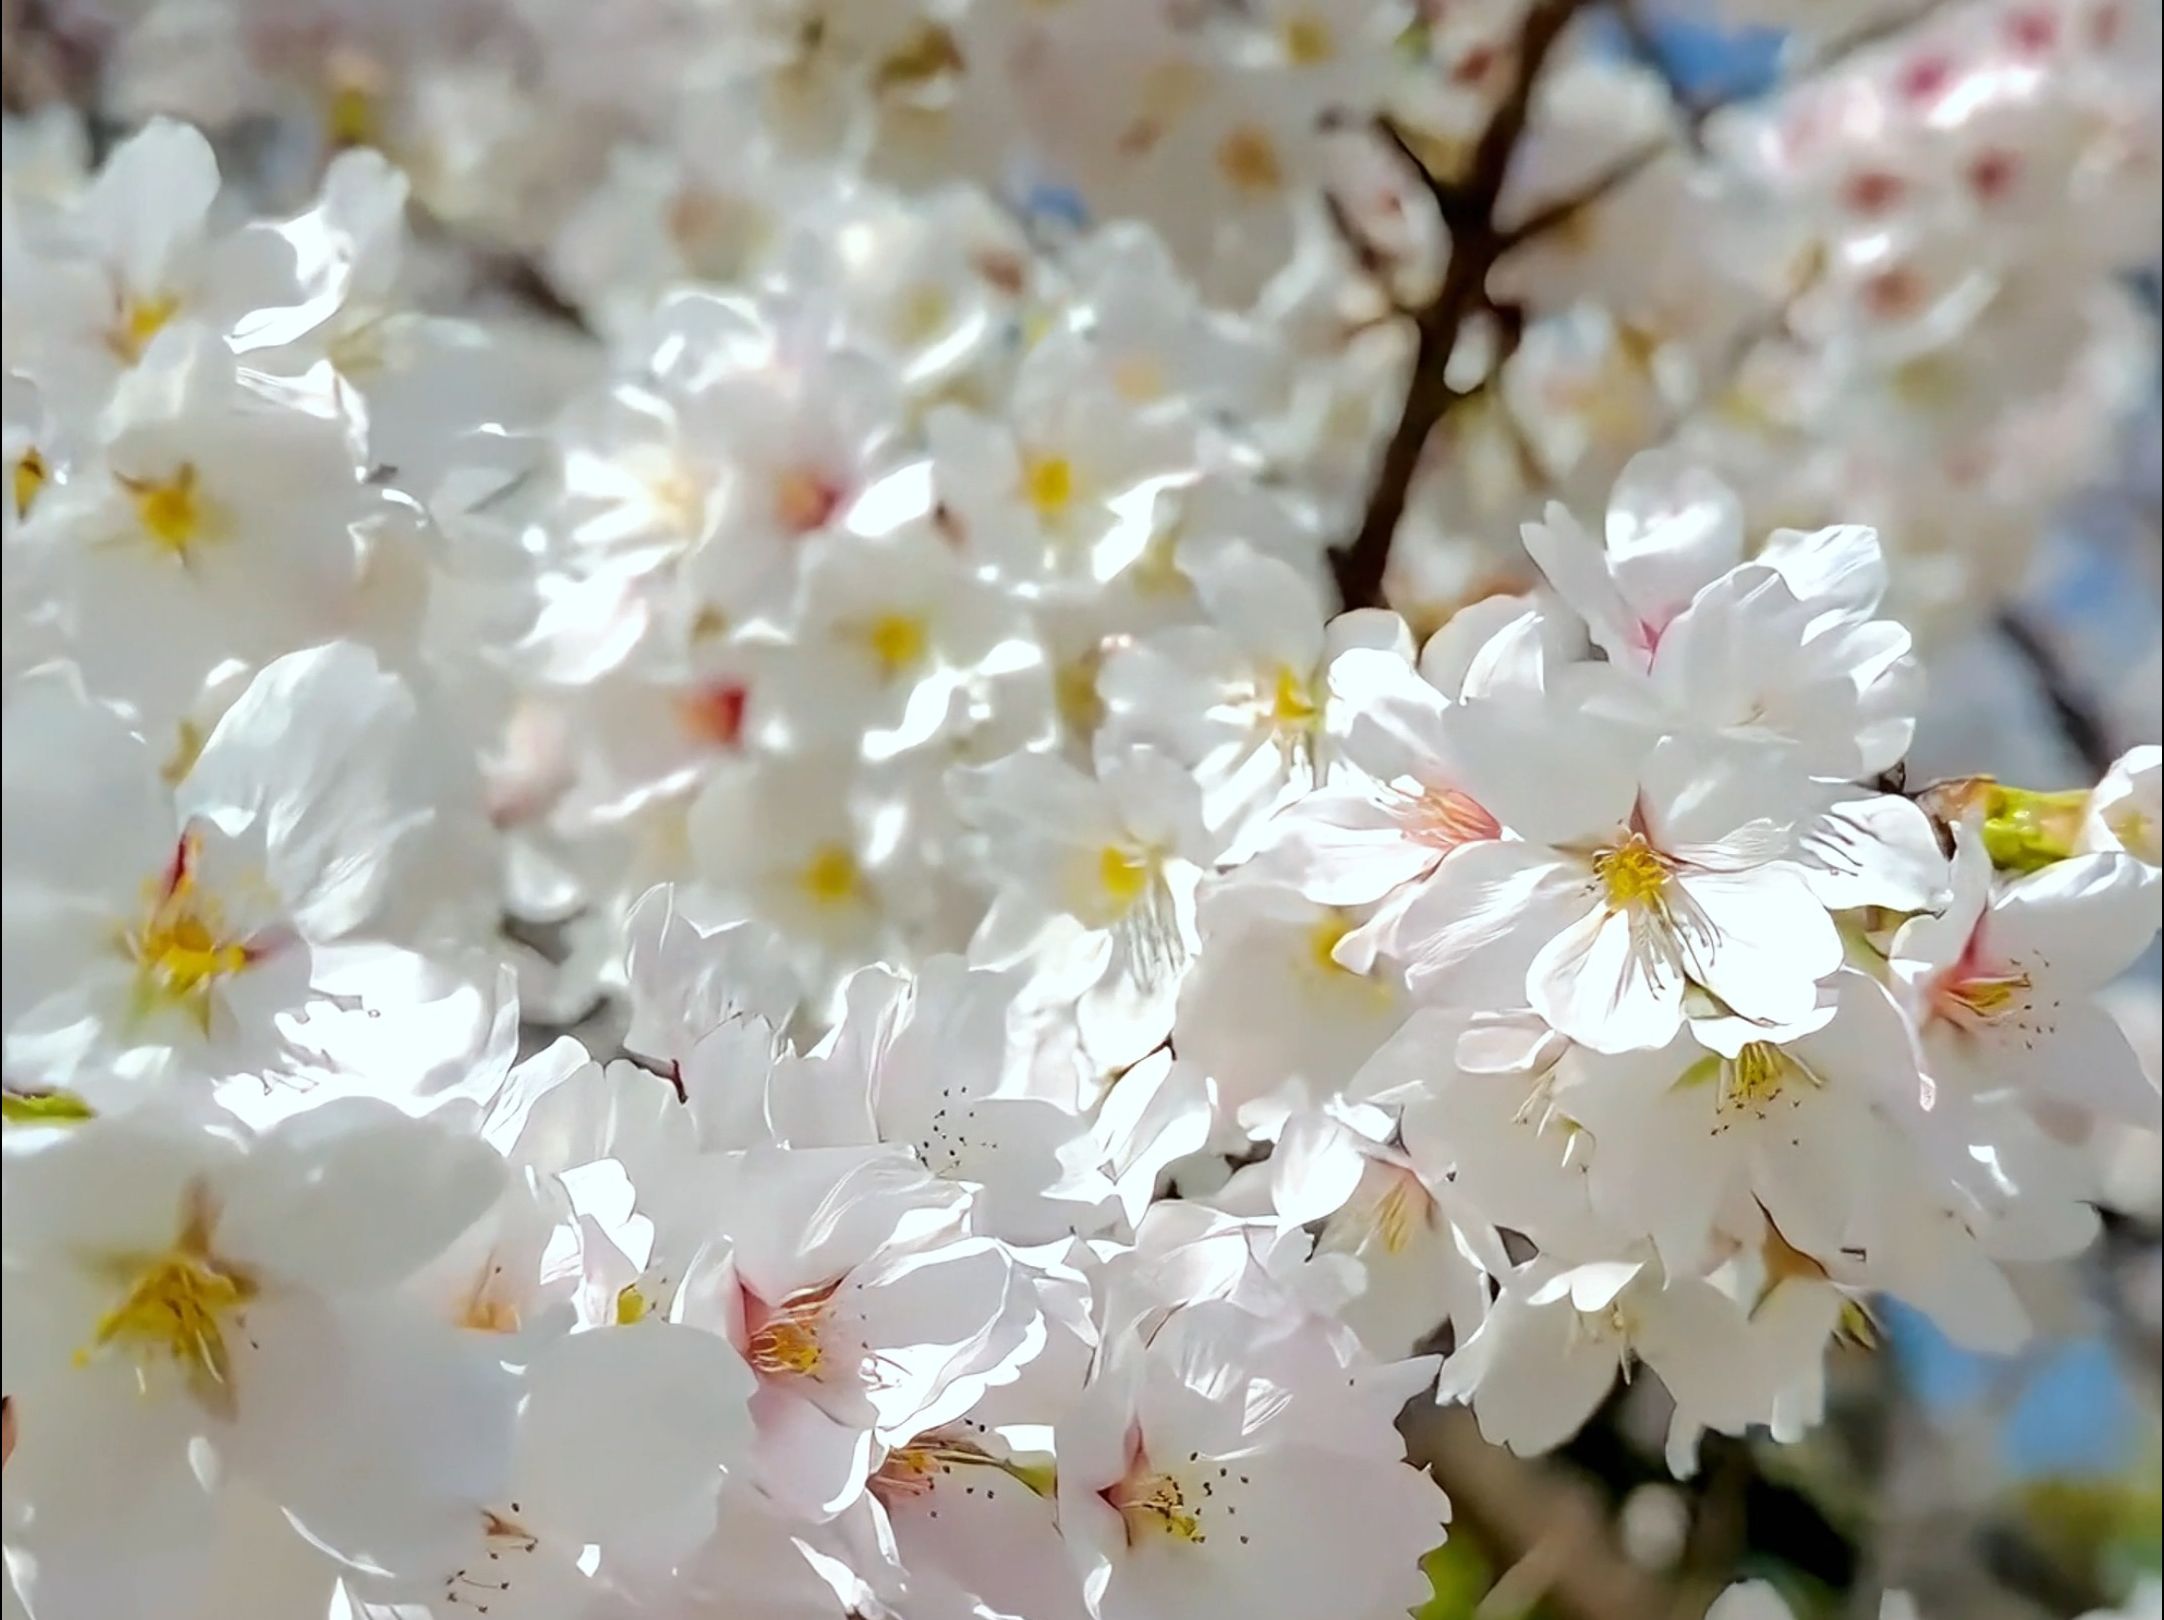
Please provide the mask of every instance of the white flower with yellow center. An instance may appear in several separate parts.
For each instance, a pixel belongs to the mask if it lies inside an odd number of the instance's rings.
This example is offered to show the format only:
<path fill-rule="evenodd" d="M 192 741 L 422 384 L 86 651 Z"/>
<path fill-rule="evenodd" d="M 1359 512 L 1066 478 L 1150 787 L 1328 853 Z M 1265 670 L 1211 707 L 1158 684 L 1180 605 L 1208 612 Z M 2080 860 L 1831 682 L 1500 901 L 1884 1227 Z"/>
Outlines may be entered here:
<path fill-rule="evenodd" d="M 278 1503 L 311 1540 L 340 1559 L 388 1570 L 421 1571 L 470 1490 L 489 1494 L 504 1484 L 515 1392 L 510 1375 L 480 1345 L 392 1292 L 491 1205 L 502 1165 L 487 1145 L 365 1099 L 317 1107 L 258 1138 L 154 1107 L 63 1126 L 9 1127 L 5 1138 L 7 1383 L 18 1434 L 7 1481 L 39 1504 L 35 1515 L 9 1522 L 10 1571 L 29 1571 L 27 1600 L 59 1616 L 142 1612 L 200 1587 L 216 1549 L 214 1494 L 225 1479 Z M 115 1514 L 129 1524 L 128 1557 L 113 1557 Z"/>
<path fill-rule="evenodd" d="M 1104 746 L 1094 778 L 1052 754 L 1018 753 L 989 766 L 954 773 L 952 792 L 962 814 L 984 834 L 989 873 L 998 887 L 972 954 L 989 965 L 1009 965 L 1033 956 L 1045 993 L 1078 996 L 1077 1015 L 1086 1049 L 1106 1064 L 1130 1062 L 1160 1040 L 1169 1026 L 1174 999 L 1195 951 L 1193 907 L 1203 862 L 1214 858 L 1221 840 L 1203 824 L 1195 781 L 1172 760 L 1148 748 L 1118 753 Z"/>
<path fill-rule="evenodd" d="M 210 1078 L 289 1073 L 302 1057 L 282 1019 L 318 995 L 352 995 L 379 1012 L 427 991 L 401 950 L 366 942 L 397 871 L 427 848 L 421 840 L 449 803 L 431 805 L 419 791 L 437 765 L 417 731 L 414 696 L 361 649 L 341 644 L 283 658 L 260 672 L 219 722 L 175 788 L 163 781 L 158 751 L 55 668 L 22 683 L 8 709 L 8 723 L 30 747 L 10 750 L 5 774 L 9 1057 L 62 1084 L 79 1068 L 100 1107 L 136 1097 L 144 1080 L 167 1072 Z"/>
<path fill-rule="evenodd" d="M 1781 1044 L 1750 1039 L 1729 1053 L 1709 1051 L 1687 1033 L 1659 1051 L 1604 1057 L 1586 1051 L 1568 1058 L 1557 1101 L 1594 1139 L 1588 1185 L 1595 1208 L 1628 1231 L 1649 1233 L 1665 1265 L 1680 1276 L 1706 1267 L 1725 1211 L 1753 1198 L 1790 1245 L 1820 1256 L 1876 1248 L 1875 1201 L 1863 1178 L 1873 1136 L 1897 1133 L 1917 1106 L 1918 1083 L 1905 1025 L 1885 991 L 1862 974 L 1844 971 L 1828 982 L 1829 1020 Z"/>
<path fill-rule="evenodd" d="M 1664 1046 L 1682 1025 L 1686 990 L 1709 992 L 1725 1010 L 1773 1035 L 1812 1016 L 1819 982 L 1842 962 L 1842 943 L 1794 857 L 1788 827 L 1769 815 L 1765 783 L 1733 763 L 1711 760 L 1680 742 L 1663 742 L 1634 770 L 1627 734 L 1608 739 L 1608 752 L 1532 768 L 1551 777 L 1554 794 L 1546 803 L 1491 797 L 1525 838 L 1477 843 L 1455 854 L 1405 908 L 1393 936 L 1415 995 L 1466 1008 L 1530 1006 L 1560 1033 L 1599 1052 Z"/>
<path fill-rule="evenodd" d="M 78 458 L 67 482 L 43 491 L 21 536 L 29 577 L 52 596 L 52 611 L 93 690 L 129 703 L 172 703 L 171 693 L 193 693 L 229 658 L 261 662 L 346 632 L 363 615 L 364 546 L 356 525 L 386 510 L 382 492 L 369 489 L 326 369 L 295 381 L 243 370 L 209 333 L 195 327 L 162 335 L 114 392 L 93 453 Z"/>
<path fill-rule="evenodd" d="M 2157 933 L 2157 872 L 2127 853 L 2077 855 L 2011 880 L 1996 880 L 1980 832 L 1968 825 L 1957 831 L 1953 901 L 1941 915 L 1912 918 L 1891 942 L 1892 972 L 1919 1033 L 1924 1080 L 1953 1108 L 2001 1091 L 2032 1104 L 2071 1103 L 2156 1129 L 2160 1095 L 2119 1026 L 2094 997 L 2139 958 Z"/>

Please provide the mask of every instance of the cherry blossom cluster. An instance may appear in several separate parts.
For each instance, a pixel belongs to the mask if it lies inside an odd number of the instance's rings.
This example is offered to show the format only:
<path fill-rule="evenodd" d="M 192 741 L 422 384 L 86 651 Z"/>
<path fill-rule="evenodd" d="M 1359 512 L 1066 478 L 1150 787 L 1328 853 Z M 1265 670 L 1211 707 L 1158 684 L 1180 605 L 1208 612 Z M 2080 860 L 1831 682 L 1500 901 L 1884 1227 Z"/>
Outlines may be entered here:
<path fill-rule="evenodd" d="M 1667 1459 L 1687 1475 L 1706 1431 L 1798 1438 L 1821 1416 L 1828 1366 L 1892 1295 L 1987 1350 L 2029 1331 L 2008 1267 L 2077 1253 L 2095 1233 L 2100 1130 L 2159 1125 L 2159 1090 L 2098 998 L 2157 935 L 2161 756 L 2146 746 L 2078 789 L 1904 781 L 1923 677 L 1911 630 L 1988 608 L 2049 510 L 2090 474 L 2152 342 L 2120 285 L 2155 204 L 2153 17 L 2112 0 L 1991 0 L 1860 45 L 1885 8 L 1854 6 L 1789 92 L 1717 115 L 1678 102 L 1570 2 L 1003 6 L 953 1 L 342 6 L 160 1 L 102 29 L 101 119 L 133 126 L 93 165 L 74 109 L 8 123 L 4 343 L 5 1542 L 10 1605 L 40 1620 L 146 1615 L 963 1620 L 1393 1619 L 1421 1602 L 1450 1506 L 1396 1427 L 1407 1403 L 1465 1403 L 1490 1441 L 1532 1454 L 1567 1441 L 1621 1378 L 1651 1374 L 1674 1399 Z M 1395 486 L 1381 607 L 1347 583 Z"/>

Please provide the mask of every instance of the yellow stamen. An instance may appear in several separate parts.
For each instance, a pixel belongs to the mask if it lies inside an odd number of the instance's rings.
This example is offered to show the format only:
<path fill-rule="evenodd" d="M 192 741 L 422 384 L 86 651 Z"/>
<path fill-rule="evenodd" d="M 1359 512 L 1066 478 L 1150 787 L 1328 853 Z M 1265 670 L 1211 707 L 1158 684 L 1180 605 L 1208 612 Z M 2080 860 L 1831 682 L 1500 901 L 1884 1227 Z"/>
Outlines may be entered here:
<path fill-rule="evenodd" d="M 137 482 L 121 480 L 133 499 L 143 533 L 156 547 L 185 562 L 194 547 L 208 536 L 209 525 L 206 505 L 198 491 L 198 476 L 192 464 L 183 464 L 171 478 L 160 481 Z"/>
<path fill-rule="evenodd" d="M 49 479 L 49 468 L 40 452 L 34 446 L 26 447 L 16 463 L 11 476 L 11 494 L 17 517 L 25 517 L 36 498 Z"/>
<path fill-rule="evenodd" d="M 1763 1041 L 1746 1044 L 1727 1066 L 1724 1085 L 1717 1103 L 1718 1108 L 1748 1108 L 1761 1112 L 1779 1097 L 1787 1080 L 1799 1071 L 1782 1050 Z"/>
<path fill-rule="evenodd" d="M 1058 456 L 1032 456 L 1025 459 L 1023 470 L 1023 493 L 1040 518 L 1049 521 L 1064 513 L 1076 497 L 1076 480 L 1072 464 L 1067 458 Z"/>
<path fill-rule="evenodd" d="M 107 334 L 108 345 L 119 358 L 131 365 L 138 361 L 145 348 L 179 311 L 180 301 L 176 296 L 161 293 L 143 297 L 131 297 L 124 301 L 114 325 Z"/>
<path fill-rule="evenodd" d="M 616 1296 L 614 1312 L 615 1320 L 618 1325 L 630 1325 L 641 1321 L 648 1313 L 650 1307 L 639 1286 L 635 1283 L 625 1286 Z"/>
<path fill-rule="evenodd" d="M 87 1366 L 106 1348 L 117 1346 L 128 1352 L 137 1365 L 139 1381 L 146 1390 L 149 1368 L 158 1359 L 170 1360 L 186 1372 L 192 1393 L 216 1410 L 230 1411 L 232 1399 L 226 1329 L 257 1290 L 250 1279 L 211 1256 L 210 1231 L 215 1215 L 200 1187 L 191 1187 L 185 1197 L 179 1233 L 172 1248 L 163 1253 L 122 1259 L 114 1269 L 126 1288 L 120 1303 L 98 1320 L 90 1343 L 76 1351 L 75 1365 Z"/>
<path fill-rule="evenodd" d="M 212 993 L 220 980 L 247 969 L 255 957 L 247 945 L 225 936 L 222 909 L 214 897 L 202 893 L 194 875 L 198 847 L 192 834 L 176 852 L 173 867 L 145 885 L 149 913 L 141 927 L 123 936 L 122 949 L 135 963 L 134 1011 L 140 1018 L 161 1005 L 179 1007 L 207 1034 L 212 1010 Z"/>
<path fill-rule="evenodd" d="M 1152 875 L 1152 862 L 1146 854 L 1123 846 L 1107 845 L 1100 851 L 1098 863 L 1098 885 L 1117 910 L 1123 912 L 1136 903 L 1145 893 Z"/>
<path fill-rule="evenodd" d="M 929 647 L 929 634 L 924 618 L 914 615 L 891 613 L 876 618 L 863 628 L 863 639 L 886 677 L 890 679 L 914 669 L 923 662 Z"/>
<path fill-rule="evenodd" d="M 1594 873 L 1605 884 L 1610 910 L 1620 910 L 1659 897 L 1671 877 L 1667 864 L 1647 843 L 1642 836 L 1633 835 L 1628 842 L 1618 847 L 1601 851 L 1592 861 Z"/>
<path fill-rule="evenodd" d="M 1943 987 L 1940 995 L 1980 1019 L 1988 1021 L 1996 1018 L 2023 1001 L 2031 988 L 2031 981 L 2025 973 L 2013 972 L 2000 975 L 1974 975 Z"/>
<path fill-rule="evenodd" d="M 833 1290 L 824 1289 L 794 1298 L 747 1336 L 746 1359 L 754 1370 L 772 1376 L 800 1377 L 816 1375 L 826 1360 L 818 1332 Z"/>
<path fill-rule="evenodd" d="M 1106 1493 L 1106 1500 L 1120 1513 L 1131 1546 L 1143 1535 L 1157 1534 L 1179 1542 L 1199 1543 L 1205 1540 L 1197 1515 L 1188 1510 L 1183 1489 L 1178 1481 L 1166 1474 L 1152 1472 L 1131 1476 Z"/>
<path fill-rule="evenodd" d="M 819 847 L 800 872 L 799 884 L 810 899 L 823 906 L 837 906 L 862 898 L 863 873 L 853 854 L 844 846 L 828 844 Z"/>
<path fill-rule="evenodd" d="M 1276 671 L 1270 711 L 1271 720 L 1282 728 L 1307 728 L 1313 726 L 1319 717 L 1320 709 L 1310 680 L 1290 665 L 1281 665 Z"/>

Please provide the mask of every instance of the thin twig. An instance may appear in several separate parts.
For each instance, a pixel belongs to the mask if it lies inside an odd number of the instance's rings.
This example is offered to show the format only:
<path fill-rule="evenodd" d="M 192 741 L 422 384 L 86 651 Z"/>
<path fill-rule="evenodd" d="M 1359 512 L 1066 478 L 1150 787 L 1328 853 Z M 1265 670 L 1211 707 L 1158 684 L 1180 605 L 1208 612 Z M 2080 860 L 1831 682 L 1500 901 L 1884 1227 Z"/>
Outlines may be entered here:
<path fill-rule="evenodd" d="M 1528 121 L 1534 88 L 1548 56 L 1585 0 L 1540 0 L 1526 16 L 1519 42 L 1514 80 L 1482 134 L 1465 177 L 1445 182 L 1420 167 L 1451 234 L 1449 257 L 1440 287 L 1431 301 L 1415 313 L 1416 349 L 1400 418 L 1385 448 L 1360 529 L 1350 545 L 1333 551 L 1331 561 L 1345 609 L 1378 605 L 1391 544 L 1430 433 L 1459 395 L 1445 379 L 1448 362 L 1468 319 L 1484 306 L 1486 276 L 1507 243 L 1493 219 L 1512 156 Z"/>
<path fill-rule="evenodd" d="M 2000 635 L 2025 664 L 2038 691 L 2051 710 L 2065 739 L 2080 757 L 2092 778 L 2101 777 L 2115 759 L 2108 726 L 2045 635 L 2015 608 L 2002 608 L 1995 621 Z"/>
<path fill-rule="evenodd" d="M 1573 194 L 1549 204 L 1506 230 L 1496 223 L 1495 211 L 1516 145 L 1523 133 L 1539 73 L 1566 26 L 1590 0 L 1543 0 L 1527 16 L 1519 42 L 1515 81 L 1484 132 L 1464 179 L 1446 179 L 1428 170 L 1403 132 L 1384 119 L 1377 127 L 1424 181 L 1452 235 L 1443 283 L 1428 304 L 1413 312 L 1417 344 L 1398 421 L 1383 451 L 1357 534 L 1349 544 L 1332 550 L 1331 562 L 1344 608 L 1380 605 L 1390 549 L 1429 438 L 1448 411 L 1468 396 L 1445 381 L 1446 368 L 1467 320 L 1487 306 L 1486 277 L 1502 254 L 1556 228 L 1621 187 L 1674 146 L 1670 135 L 1627 154 Z M 1951 0 L 1921 0 L 1826 43 L 1788 73 L 1776 88 L 1787 91 L 1925 20 Z M 1716 113 L 1764 91 L 1695 98 L 1670 79 L 1683 136 L 1695 146 L 1698 129 Z M 1640 49 L 1667 78 L 1665 63 L 1650 41 Z M 1633 0 L 1612 0 L 1629 31 Z"/>

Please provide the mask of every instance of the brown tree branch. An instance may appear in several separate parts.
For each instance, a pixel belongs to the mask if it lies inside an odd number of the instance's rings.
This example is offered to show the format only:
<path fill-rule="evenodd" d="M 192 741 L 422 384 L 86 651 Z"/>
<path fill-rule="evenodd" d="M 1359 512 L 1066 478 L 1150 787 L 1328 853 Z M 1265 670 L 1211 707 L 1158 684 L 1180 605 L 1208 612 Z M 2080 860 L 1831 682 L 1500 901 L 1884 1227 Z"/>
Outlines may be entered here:
<path fill-rule="evenodd" d="M 1446 380 L 1447 365 L 1469 318 L 1486 305 L 1486 275 L 1509 242 L 1493 217 L 1512 157 L 1529 118 L 1534 88 L 1551 51 L 1586 0 L 1538 0 L 1525 19 L 1518 46 L 1514 79 L 1482 134 L 1463 180 L 1443 181 L 1421 168 L 1451 236 L 1448 263 L 1434 299 L 1414 313 L 1416 348 L 1400 418 L 1386 446 L 1359 531 L 1350 545 L 1332 551 L 1331 560 L 1343 607 L 1349 609 L 1380 604 L 1390 547 L 1430 434 L 1459 395 Z"/>
<path fill-rule="evenodd" d="M 1381 457 L 1358 533 L 1348 545 L 1333 550 L 1330 559 L 1344 608 L 1380 605 L 1391 545 L 1430 436 L 1445 415 L 1466 396 L 1445 381 L 1446 368 L 1467 320 L 1488 306 L 1485 282 L 1502 254 L 1561 225 L 1623 186 L 1673 147 L 1679 137 L 1696 147 L 1700 128 L 1716 113 L 1748 96 L 1692 97 L 1669 75 L 1635 0 L 1609 0 L 1643 60 L 1668 79 L 1679 120 L 1678 131 L 1627 153 L 1572 194 L 1549 203 L 1507 229 L 1497 224 L 1494 213 L 1513 154 L 1525 127 L 1539 74 L 1568 23 L 1591 0 L 1543 0 L 1526 16 L 1512 86 L 1485 130 L 1463 180 L 1442 179 L 1427 170 L 1404 135 L 1386 122 L 1379 127 L 1426 183 L 1451 234 L 1450 256 L 1441 285 L 1428 305 L 1414 311 L 1416 348 L 1401 414 Z M 1928 18 L 1949 0 L 1920 0 L 1825 43 L 1784 77 L 1780 88 L 1790 89 Z"/>

